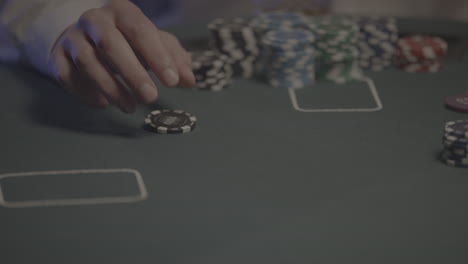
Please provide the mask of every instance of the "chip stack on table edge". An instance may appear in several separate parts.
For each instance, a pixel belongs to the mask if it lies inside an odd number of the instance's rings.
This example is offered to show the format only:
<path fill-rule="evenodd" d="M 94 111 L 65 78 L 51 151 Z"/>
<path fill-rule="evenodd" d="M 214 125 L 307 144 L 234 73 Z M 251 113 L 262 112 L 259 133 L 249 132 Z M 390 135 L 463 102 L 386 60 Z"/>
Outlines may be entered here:
<path fill-rule="evenodd" d="M 441 155 L 442 160 L 447 164 L 452 166 L 468 168 L 468 120 L 460 120 L 454 121 L 447 122 L 444 129 L 443 144 L 444 149 Z"/>

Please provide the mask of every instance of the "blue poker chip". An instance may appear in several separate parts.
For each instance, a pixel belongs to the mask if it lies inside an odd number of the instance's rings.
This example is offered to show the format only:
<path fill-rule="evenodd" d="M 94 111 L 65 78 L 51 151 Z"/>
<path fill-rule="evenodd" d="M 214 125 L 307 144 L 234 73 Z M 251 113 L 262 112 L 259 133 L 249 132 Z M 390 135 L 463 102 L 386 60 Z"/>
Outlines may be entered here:
<path fill-rule="evenodd" d="M 468 168 L 468 158 L 462 158 L 455 156 L 451 153 L 447 151 L 443 151 L 441 155 L 441 159 L 447 164 L 451 166 L 457 167 Z"/>
<path fill-rule="evenodd" d="M 443 143 L 444 147 L 447 148 L 453 148 L 463 150 L 467 150 L 468 152 L 468 144 L 465 143 L 465 144 L 452 141 L 444 140 Z"/>
<path fill-rule="evenodd" d="M 298 29 L 292 30 L 279 30 L 271 31 L 264 36 L 262 40 L 262 43 L 272 48 L 283 49 L 299 49 L 304 48 L 311 47 L 316 40 L 315 35 L 309 31 Z"/>
<path fill-rule="evenodd" d="M 460 145 L 468 145 L 468 138 L 467 138 L 460 136 L 451 134 L 446 132 L 444 135 L 443 139 L 446 141 L 447 141 Z"/>
<path fill-rule="evenodd" d="M 314 45 L 316 39 L 315 34 L 303 27 L 297 27 L 295 26 L 305 25 L 302 15 L 283 13 L 275 13 L 258 17 L 257 23 L 263 19 L 263 25 L 270 29 L 261 37 L 260 46 L 260 55 L 256 67 L 258 73 L 265 77 L 269 84 L 275 87 L 290 88 L 301 88 L 315 83 L 315 63 L 316 51 Z"/>
<path fill-rule="evenodd" d="M 446 147 L 445 150 L 446 151 L 452 155 L 450 156 L 452 156 L 459 159 L 468 159 L 468 151 L 466 149 L 462 149 L 450 147 Z"/>
<path fill-rule="evenodd" d="M 298 13 L 284 12 L 272 12 L 270 13 L 264 13 L 260 14 L 252 20 L 250 24 L 254 29 L 260 33 L 264 33 L 271 30 L 282 29 L 305 28 L 307 23 L 308 19 L 307 17 L 303 15 Z"/>
<path fill-rule="evenodd" d="M 463 139 L 468 139 L 468 120 L 458 120 L 456 121 L 451 121 L 446 123 L 445 128 L 445 132 L 450 135 Z"/>
<path fill-rule="evenodd" d="M 379 71 L 391 65 L 396 54 L 398 37 L 398 28 L 396 24 L 396 19 L 387 17 L 367 16 L 369 17 L 360 17 L 355 19 L 356 23 L 358 24 L 360 29 L 358 45 L 360 54 L 359 57 L 359 63 L 362 68 L 375 71 Z"/>

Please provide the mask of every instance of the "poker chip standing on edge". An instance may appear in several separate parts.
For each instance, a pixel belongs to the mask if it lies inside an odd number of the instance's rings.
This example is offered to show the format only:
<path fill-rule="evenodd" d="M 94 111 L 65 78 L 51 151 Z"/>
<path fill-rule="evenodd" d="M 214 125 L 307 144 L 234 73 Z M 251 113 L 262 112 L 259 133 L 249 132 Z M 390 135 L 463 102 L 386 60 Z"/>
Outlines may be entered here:
<path fill-rule="evenodd" d="M 468 113 L 468 93 L 462 93 L 464 94 L 460 94 L 449 96 L 446 98 L 445 103 L 448 108 L 461 112 Z"/>
<path fill-rule="evenodd" d="M 146 116 L 145 120 L 145 124 L 147 128 L 154 132 L 161 134 L 181 134 L 190 132 L 194 130 L 197 122 L 197 118 L 189 113 L 181 110 L 155 110 Z"/>

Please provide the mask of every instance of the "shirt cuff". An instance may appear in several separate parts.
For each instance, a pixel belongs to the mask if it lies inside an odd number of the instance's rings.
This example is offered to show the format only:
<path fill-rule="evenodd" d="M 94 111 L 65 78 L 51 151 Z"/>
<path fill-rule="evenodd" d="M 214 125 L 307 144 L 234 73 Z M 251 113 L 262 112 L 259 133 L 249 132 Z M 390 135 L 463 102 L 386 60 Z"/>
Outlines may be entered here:
<path fill-rule="evenodd" d="M 54 44 L 65 30 L 71 25 L 77 22 L 80 16 L 86 11 L 93 8 L 98 8 L 104 6 L 109 0 L 80 0 L 78 1 L 69 1 L 47 6 L 35 20 L 24 40 L 22 44 L 22 48 L 27 60 L 34 68 L 47 75 L 53 77 L 55 76 L 55 71 L 49 62 L 49 56 Z"/>

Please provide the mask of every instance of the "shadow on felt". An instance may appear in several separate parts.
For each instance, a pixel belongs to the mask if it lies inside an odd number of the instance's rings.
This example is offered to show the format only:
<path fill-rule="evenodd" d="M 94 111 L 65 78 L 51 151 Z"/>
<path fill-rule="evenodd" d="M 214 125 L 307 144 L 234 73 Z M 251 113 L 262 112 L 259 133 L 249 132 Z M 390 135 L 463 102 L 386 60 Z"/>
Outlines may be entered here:
<path fill-rule="evenodd" d="M 139 114 L 139 112 L 131 115 L 123 113 L 118 110 L 113 106 L 103 109 L 98 109 L 90 107 L 81 103 L 78 98 L 71 95 L 52 80 L 38 73 L 33 70 L 22 66 L 8 65 L 12 70 L 31 92 L 32 96 L 32 100 L 27 110 L 28 115 L 32 121 L 38 124 L 81 133 L 132 138 L 138 138 L 150 134 L 142 128 L 144 115 L 152 110 L 156 109 L 165 108 L 161 102 L 157 105 L 140 105 L 138 110 L 143 110 L 145 114 Z"/>

